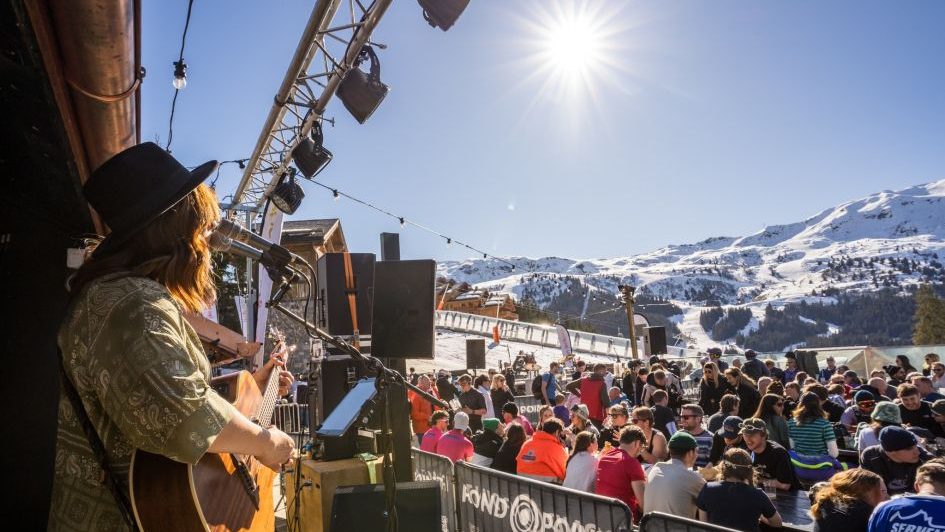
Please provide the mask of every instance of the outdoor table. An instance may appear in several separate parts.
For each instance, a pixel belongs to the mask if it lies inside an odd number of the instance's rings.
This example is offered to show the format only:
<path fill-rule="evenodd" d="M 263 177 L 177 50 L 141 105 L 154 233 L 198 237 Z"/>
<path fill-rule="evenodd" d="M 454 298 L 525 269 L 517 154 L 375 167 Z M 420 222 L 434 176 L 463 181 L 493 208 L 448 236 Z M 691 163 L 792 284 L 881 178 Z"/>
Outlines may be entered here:
<path fill-rule="evenodd" d="M 780 530 L 809 532 L 813 530 L 814 524 L 809 512 L 811 507 L 810 501 L 807 492 L 802 490 L 788 491 L 778 490 L 776 498 L 772 501 L 780 514 L 783 522 L 783 528 Z M 769 527 L 762 523 L 760 528 L 764 531 L 770 531 L 779 530 Z"/>

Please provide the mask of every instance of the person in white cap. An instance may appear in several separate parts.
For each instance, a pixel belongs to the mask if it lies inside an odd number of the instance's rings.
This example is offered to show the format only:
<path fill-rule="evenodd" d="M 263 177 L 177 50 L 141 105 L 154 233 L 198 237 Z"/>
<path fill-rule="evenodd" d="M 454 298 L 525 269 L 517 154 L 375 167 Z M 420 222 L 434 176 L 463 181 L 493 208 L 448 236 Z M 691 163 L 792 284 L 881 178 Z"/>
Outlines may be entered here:
<path fill-rule="evenodd" d="M 453 462 L 462 461 L 469 461 L 472 457 L 474 453 L 474 447 L 472 442 L 466 436 L 464 432 L 469 428 L 469 416 L 463 412 L 456 412 L 454 416 L 453 425 L 453 429 L 442 436 L 437 443 L 436 448 L 436 453 L 440 455 L 445 456 Z"/>

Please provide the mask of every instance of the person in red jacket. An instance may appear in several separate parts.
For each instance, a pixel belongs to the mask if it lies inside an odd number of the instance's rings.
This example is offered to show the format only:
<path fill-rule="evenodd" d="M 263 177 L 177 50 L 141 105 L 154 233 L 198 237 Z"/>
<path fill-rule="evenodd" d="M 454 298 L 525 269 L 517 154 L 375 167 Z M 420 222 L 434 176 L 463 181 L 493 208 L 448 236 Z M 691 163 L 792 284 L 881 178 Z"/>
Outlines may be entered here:
<path fill-rule="evenodd" d="M 610 404 L 606 383 L 604 379 L 607 369 L 605 364 L 598 363 L 594 366 L 594 370 L 591 374 L 571 382 L 566 386 L 566 390 L 579 395 L 583 404 L 587 406 L 589 419 L 598 429 L 602 429 L 606 414 L 606 410 Z"/>
<path fill-rule="evenodd" d="M 564 429 L 561 421 L 555 418 L 551 418 L 543 423 L 540 430 L 535 432 L 531 439 L 525 442 L 522 446 L 517 457 L 517 474 L 538 480 L 560 484 L 564 480 L 566 472 L 567 453 L 564 448 L 561 438 Z"/>
<path fill-rule="evenodd" d="M 423 436 L 431 426 L 430 422 L 434 407 L 432 404 L 418 394 L 412 392 L 408 392 L 408 397 L 411 407 L 411 419 L 414 432 L 418 439 L 418 443 L 422 444 Z M 423 390 L 434 395 L 437 395 L 432 388 L 430 379 L 425 375 L 421 375 L 418 380 L 418 387 Z"/>

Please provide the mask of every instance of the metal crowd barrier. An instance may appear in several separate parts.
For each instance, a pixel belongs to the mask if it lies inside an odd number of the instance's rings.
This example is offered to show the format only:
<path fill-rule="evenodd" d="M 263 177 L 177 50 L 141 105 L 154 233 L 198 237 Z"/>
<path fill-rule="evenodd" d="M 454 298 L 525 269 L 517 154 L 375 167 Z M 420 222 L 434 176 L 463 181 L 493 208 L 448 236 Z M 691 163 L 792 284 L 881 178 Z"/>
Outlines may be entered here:
<path fill-rule="evenodd" d="M 449 459 L 443 456 L 412 448 L 412 453 L 414 476 L 416 481 L 427 480 L 432 480 L 440 482 L 441 503 L 443 532 L 456 532 L 456 500 L 453 464 Z"/>
<path fill-rule="evenodd" d="M 486 532 L 495 531 L 536 532 L 542 530 L 613 532 L 629 531 L 633 530 L 630 508 L 621 501 L 520 477 L 460 462 L 454 465 L 456 482 L 459 525 L 458 530 L 462 532 Z"/>
<path fill-rule="evenodd" d="M 731 532 L 732 529 L 695 520 L 659 512 L 651 512 L 643 516 L 639 524 L 639 532 Z"/>
<path fill-rule="evenodd" d="M 278 429 L 292 436 L 297 436 L 300 434 L 307 433 L 309 425 L 309 411 L 308 404 L 288 403 L 284 404 L 276 404 L 273 417 L 274 423 Z"/>

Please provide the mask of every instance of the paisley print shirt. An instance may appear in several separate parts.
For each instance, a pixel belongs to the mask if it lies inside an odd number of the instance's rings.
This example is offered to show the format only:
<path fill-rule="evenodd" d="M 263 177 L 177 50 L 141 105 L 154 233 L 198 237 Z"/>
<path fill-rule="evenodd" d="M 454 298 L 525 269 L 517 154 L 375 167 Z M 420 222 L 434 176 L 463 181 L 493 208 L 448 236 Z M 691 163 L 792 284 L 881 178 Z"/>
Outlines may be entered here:
<path fill-rule="evenodd" d="M 180 308 L 163 285 L 146 278 L 112 275 L 91 281 L 73 301 L 58 336 L 66 373 L 77 389 L 88 415 L 103 442 L 112 468 L 127 491 L 128 473 L 133 450 L 137 448 L 185 463 L 195 464 L 231 418 L 236 409 L 209 387 L 210 366 L 197 335 L 185 319 Z M 60 393 L 55 472 L 49 531 L 109 531 L 126 529 L 116 502 L 103 480 L 101 468 L 75 415 L 68 397 Z"/>

